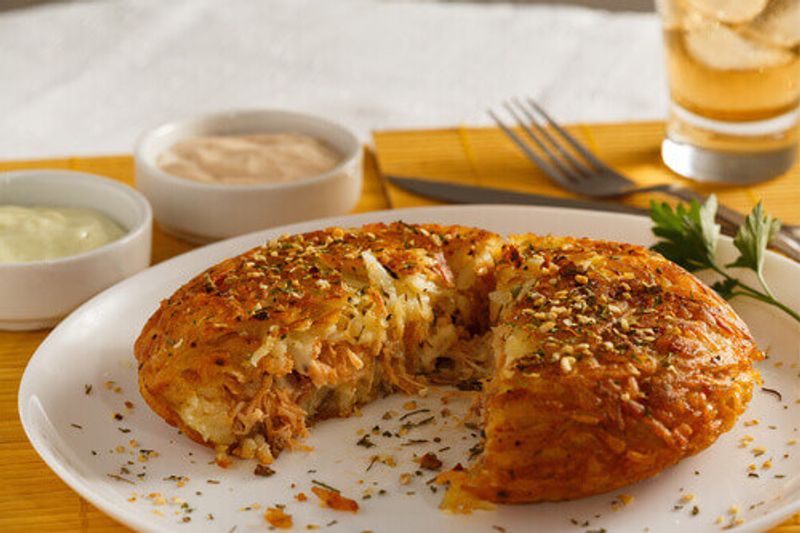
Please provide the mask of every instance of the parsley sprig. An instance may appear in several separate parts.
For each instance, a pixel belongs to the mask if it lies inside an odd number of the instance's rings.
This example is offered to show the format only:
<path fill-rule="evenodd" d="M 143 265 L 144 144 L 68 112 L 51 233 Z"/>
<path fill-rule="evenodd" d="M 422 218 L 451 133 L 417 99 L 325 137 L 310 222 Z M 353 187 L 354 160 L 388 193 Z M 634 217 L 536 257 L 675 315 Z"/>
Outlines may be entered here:
<path fill-rule="evenodd" d="M 767 245 L 780 227 L 780 221 L 764 212 L 762 204 L 758 203 L 746 218 L 744 224 L 739 227 L 733 242 L 740 254 L 736 260 L 723 266 L 716 261 L 716 250 L 720 234 L 720 227 L 715 221 L 717 206 L 716 197 L 712 194 L 703 205 L 694 200 L 687 206 L 679 203 L 674 210 L 669 204 L 651 202 L 651 218 L 654 223 L 652 231 L 661 240 L 651 248 L 690 271 L 713 270 L 723 278 L 711 287 L 727 300 L 739 296 L 747 297 L 773 305 L 800 322 L 800 314 L 777 300 L 765 279 L 763 269 Z M 755 272 L 760 288 L 749 285 L 732 275 L 725 269 L 744 268 Z"/>

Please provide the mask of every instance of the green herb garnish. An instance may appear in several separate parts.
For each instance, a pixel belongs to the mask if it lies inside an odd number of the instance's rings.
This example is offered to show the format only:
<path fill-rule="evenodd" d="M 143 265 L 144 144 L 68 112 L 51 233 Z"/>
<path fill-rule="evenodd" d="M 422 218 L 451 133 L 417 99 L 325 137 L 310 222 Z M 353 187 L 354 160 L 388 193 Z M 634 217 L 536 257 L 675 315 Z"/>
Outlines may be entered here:
<path fill-rule="evenodd" d="M 399 420 L 401 421 L 411 416 L 422 413 L 426 413 L 430 412 L 430 409 L 422 408 L 423 409 L 418 409 L 407 413 L 400 417 Z"/>
<path fill-rule="evenodd" d="M 369 433 L 366 433 L 357 441 L 356 445 L 365 447 L 366 448 L 370 448 L 376 446 L 370 439 L 369 437 Z"/>
<path fill-rule="evenodd" d="M 314 479 L 311 480 L 312 484 L 313 484 L 325 489 L 333 492 L 340 493 L 340 490 L 330 485 L 318 480 Z"/>
<path fill-rule="evenodd" d="M 401 428 L 407 431 L 416 428 L 426 425 L 434 421 L 435 417 L 431 416 L 421 420 L 417 422 L 408 422 L 402 425 Z"/>
<path fill-rule="evenodd" d="M 767 245 L 780 228 L 780 221 L 764 212 L 762 204 L 758 203 L 746 218 L 743 225 L 739 227 L 733 242 L 740 254 L 736 261 L 723 266 L 716 261 L 716 250 L 721 228 L 715 221 L 718 200 L 712 194 L 703 205 L 693 200 L 688 207 L 681 203 L 674 209 L 668 204 L 651 202 L 651 218 L 654 223 L 652 231 L 661 240 L 651 248 L 690 271 L 712 270 L 724 278 L 711 287 L 727 300 L 739 296 L 748 297 L 775 306 L 800 323 L 800 314 L 776 299 L 764 278 L 763 266 Z M 727 272 L 728 268 L 743 268 L 751 270 L 755 273 L 761 288 L 750 286 Z"/>

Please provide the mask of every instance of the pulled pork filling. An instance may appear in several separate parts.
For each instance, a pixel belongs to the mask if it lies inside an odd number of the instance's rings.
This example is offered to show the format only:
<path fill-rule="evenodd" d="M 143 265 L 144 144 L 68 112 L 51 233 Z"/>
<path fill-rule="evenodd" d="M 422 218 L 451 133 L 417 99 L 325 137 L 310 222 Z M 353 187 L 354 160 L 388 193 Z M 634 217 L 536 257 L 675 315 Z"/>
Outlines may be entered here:
<path fill-rule="evenodd" d="M 428 383 L 453 384 L 484 379 L 491 374 L 492 359 L 487 328 L 488 317 L 469 309 L 463 312 L 457 304 L 470 305 L 473 300 L 469 294 L 459 294 L 457 288 L 440 288 L 420 275 L 396 279 L 368 252 L 362 254 L 371 285 L 367 288 L 354 284 L 348 309 L 320 333 L 319 329 L 296 330 L 283 339 L 268 337 L 252 358 L 255 365 L 262 356 L 288 353 L 294 362 L 294 370 L 280 378 L 266 374 L 257 393 L 248 401 L 237 404 L 234 429 L 235 441 L 223 449 L 241 458 L 256 458 L 262 462 L 270 462 L 273 454 L 284 448 L 302 446 L 298 439 L 308 435 L 308 426 L 315 420 L 348 415 L 357 407 L 392 392 L 419 393 Z"/>
<path fill-rule="evenodd" d="M 231 333 L 217 334 L 197 350 L 221 354 L 215 360 L 223 384 L 195 377 L 190 387 L 182 388 L 163 375 L 162 396 L 168 398 L 173 421 L 193 438 L 216 446 L 220 463 L 230 454 L 269 463 L 282 449 L 299 447 L 314 420 L 350 415 L 358 406 L 391 392 L 420 393 L 429 383 L 454 384 L 464 381 L 474 382 L 490 376 L 492 361 L 488 338 L 489 321 L 488 296 L 494 285 L 494 261 L 500 249 L 499 238 L 485 231 L 470 236 L 430 233 L 408 225 L 391 225 L 388 231 L 403 232 L 400 240 L 396 235 L 368 237 L 368 242 L 347 243 L 346 233 L 341 250 L 332 251 L 305 236 L 302 249 L 289 247 L 281 239 L 234 259 L 237 263 L 231 267 L 223 263 L 205 273 L 214 288 L 208 291 L 213 302 L 186 304 L 179 293 L 166 305 L 183 306 L 184 321 L 198 313 L 196 305 L 218 306 L 220 296 L 226 309 L 249 301 L 254 277 L 262 293 L 282 292 L 277 298 L 296 298 L 289 319 L 273 320 L 276 305 L 261 307 L 260 299 L 248 318 L 265 319 L 252 334 L 245 326 L 230 327 Z M 184 365 L 192 365 L 191 373 L 203 375 L 198 353 L 187 355 Z M 278 248 L 282 262 L 258 270 L 259 262 L 269 263 Z M 158 389 L 142 378 L 144 396 Z M 137 354 L 146 351 L 144 333 L 137 344 Z M 447 249 L 446 240 L 465 239 Z M 196 298 L 189 283 L 183 290 Z M 178 369 L 180 364 L 175 359 L 166 363 Z M 383 246 L 381 237 L 396 247 Z M 366 234 L 356 229 L 354 239 Z M 308 297 L 315 297 L 311 304 L 303 305 Z M 184 380 L 188 371 L 184 368 L 179 377 Z M 229 360 L 244 353 L 246 359 Z"/>

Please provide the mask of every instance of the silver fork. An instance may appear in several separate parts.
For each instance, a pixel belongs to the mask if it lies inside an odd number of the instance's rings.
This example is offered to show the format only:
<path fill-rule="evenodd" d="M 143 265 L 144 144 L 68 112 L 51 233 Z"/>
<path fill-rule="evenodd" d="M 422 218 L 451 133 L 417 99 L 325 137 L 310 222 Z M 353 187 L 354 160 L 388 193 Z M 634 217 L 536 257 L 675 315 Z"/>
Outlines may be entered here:
<path fill-rule="evenodd" d="M 620 174 L 601 161 L 588 149 L 554 120 L 531 97 L 524 100 L 514 99 L 503 104 L 505 108 L 530 141 L 528 142 L 508 125 L 491 109 L 487 112 L 501 129 L 524 153 L 538 167 L 556 184 L 570 191 L 587 197 L 610 198 L 649 192 L 662 193 L 688 202 L 694 200 L 703 203 L 707 197 L 690 189 L 673 184 L 663 184 L 648 186 L 640 186 L 630 179 Z M 800 226 L 784 225 L 771 242 L 772 247 L 782 252 L 796 261 L 800 261 Z M 727 226 L 739 227 L 746 217 L 737 211 L 720 204 L 717 213 L 718 221 Z"/>

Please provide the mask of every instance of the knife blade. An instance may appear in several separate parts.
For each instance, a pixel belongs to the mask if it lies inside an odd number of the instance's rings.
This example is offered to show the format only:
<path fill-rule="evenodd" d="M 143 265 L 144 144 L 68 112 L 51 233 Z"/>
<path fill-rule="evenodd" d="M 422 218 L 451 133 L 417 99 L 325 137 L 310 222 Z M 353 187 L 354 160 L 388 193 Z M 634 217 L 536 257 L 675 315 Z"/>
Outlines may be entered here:
<path fill-rule="evenodd" d="M 649 217 L 650 213 L 648 209 L 623 204 L 590 200 L 554 197 L 495 188 L 483 187 L 452 183 L 394 175 L 383 175 L 389 182 L 404 190 L 433 199 L 458 204 L 501 204 L 526 205 L 569 208 L 627 214 Z M 736 235 L 736 227 L 727 224 L 718 219 L 723 234 L 731 236 Z"/>
<path fill-rule="evenodd" d="M 438 200 L 462 204 L 506 204 L 560 207 L 632 214 L 648 217 L 649 213 L 647 209 L 621 204 L 599 201 L 554 197 L 508 190 L 451 183 L 392 175 L 383 176 L 391 183 L 410 192 Z"/>

